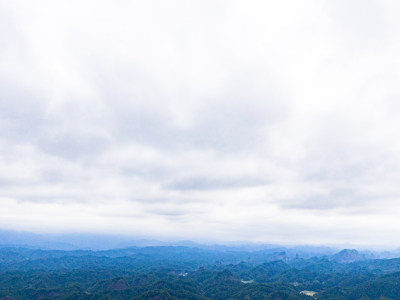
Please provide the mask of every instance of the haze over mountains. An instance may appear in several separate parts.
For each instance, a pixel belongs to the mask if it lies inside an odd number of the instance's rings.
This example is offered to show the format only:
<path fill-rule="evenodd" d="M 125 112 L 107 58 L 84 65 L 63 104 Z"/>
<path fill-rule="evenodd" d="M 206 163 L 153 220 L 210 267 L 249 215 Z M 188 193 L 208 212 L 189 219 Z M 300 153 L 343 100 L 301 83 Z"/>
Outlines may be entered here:
<path fill-rule="evenodd" d="M 279 245 L 256 243 L 242 242 L 232 242 L 224 244 L 209 243 L 205 244 L 188 241 L 164 241 L 153 239 L 136 238 L 127 236 L 96 234 L 37 234 L 29 232 L 23 232 L 0 230 L 0 246 L 21 246 L 34 247 L 46 249 L 71 250 L 85 249 L 88 250 L 103 250 L 136 246 L 140 247 L 147 246 L 181 246 L 207 248 L 216 248 L 220 247 L 225 249 L 234 248 L 245 250 L 258 250 L 266 248 L 276 248 L 280 247 Z M 329 247 L 310 247 L 321 250 L 321 254 L 324 250 L 329 252 Z"/>
<path fill-rule="evenodd" d="M 302 245 L 282 245 L 276 244 L 254 243 L 243 241 L 239 241 L 227 243 L 200 243 L 187 240 L 177 241 L 165 241 L 154 239 L 137 238 L 129 236 L 124 236 L 93 234 L 38 234 L 27 232 L 21 232 L 0 230 L 0 247 L 24 247 L 33 249 L 54 250 L 88 250 L 95 251 L 121 249 L 132 247 L 163 247 L 167 246 L 178 247 L 184 247 L 223 251 L 248 251 L 252 252 L 266 250 L 274 252 L 284 252 L 293 257 L 297 255 L 304 258 L 327 256 L 332 256 L 332 259 L 342 263 L 352 262 L 360 260 L 383 258 L 391 258 L 400 257 L 400 249 L 370 249 L 363 247 L 358 247 L 358 251 L 355 249 L 344 249 L 339 245 L 332 246 Z"/>

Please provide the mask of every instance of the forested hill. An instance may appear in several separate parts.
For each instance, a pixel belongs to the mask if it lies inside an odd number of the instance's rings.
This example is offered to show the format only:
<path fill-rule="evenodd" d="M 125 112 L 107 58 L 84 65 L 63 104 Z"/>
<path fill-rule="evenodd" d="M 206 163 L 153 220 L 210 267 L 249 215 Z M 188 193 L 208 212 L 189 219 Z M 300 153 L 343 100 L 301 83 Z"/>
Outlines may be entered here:
<path fill-rule="evenodd" d="M 377 259 L 370 253 L 346 249 L 330 255 L 316 257 L 279 248 L 254 251 L 203 249 L 191 247 L 135 247 L 103 251 L 78 250 L 74 251 L 46 250 L 11 247 L 0 248 L 0 299 L 151 299 L 313 299 L 400 299 L 400 259 Z"/>

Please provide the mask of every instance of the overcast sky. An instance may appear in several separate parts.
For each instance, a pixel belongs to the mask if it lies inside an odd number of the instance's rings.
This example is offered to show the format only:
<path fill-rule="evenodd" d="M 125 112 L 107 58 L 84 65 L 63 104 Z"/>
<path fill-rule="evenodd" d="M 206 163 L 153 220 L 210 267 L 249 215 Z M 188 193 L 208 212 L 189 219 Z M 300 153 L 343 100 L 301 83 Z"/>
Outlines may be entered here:
<path fill-rule="evenodd" d="M 399 246 L 400 215 L 400 3 L 394 0 L 310 1 L 103 1 L 26 1 L 0 0 L 0 228 L 41 232 L 95 232 L 202 241 L 224 241 L 243 240 L 268 242 L 316 244 L 346 243 Z"/>

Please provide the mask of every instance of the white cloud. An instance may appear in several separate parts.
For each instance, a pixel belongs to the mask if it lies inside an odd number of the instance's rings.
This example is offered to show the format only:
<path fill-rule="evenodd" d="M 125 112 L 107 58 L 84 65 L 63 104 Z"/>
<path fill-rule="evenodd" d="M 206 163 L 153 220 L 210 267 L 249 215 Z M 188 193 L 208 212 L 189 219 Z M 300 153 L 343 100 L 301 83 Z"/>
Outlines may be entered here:
<path fill-rule="evenodd" d="M 400 228 L 400 223 L 396 221 L 400 171 L 400 144 L 396 136 L 400 128 L 399 86 L 400 44 L 396 3 L 392 1 L 343 2 L 297 1 L 270 2 L 260 1 L 200 1 L 196 2 L 174 1 L 85 1 L 2 1 L 0 5 L 0 196 L 0 226 L 5 228 L 64 231 L 98 231 L 195 239 L 226 240 L 243 239 L 285 242 L 391 244 Z"/>

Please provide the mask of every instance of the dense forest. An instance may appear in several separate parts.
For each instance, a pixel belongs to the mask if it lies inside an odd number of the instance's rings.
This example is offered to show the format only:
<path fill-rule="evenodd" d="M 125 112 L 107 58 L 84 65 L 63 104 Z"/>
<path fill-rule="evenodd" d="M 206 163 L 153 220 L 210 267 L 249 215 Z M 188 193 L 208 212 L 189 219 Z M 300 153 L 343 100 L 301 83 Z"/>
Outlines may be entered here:
<path fill-rule="evenodd" d="M 344 250 L 335 254 L 310 257 L 303 253 L 298 254 L 292 249 L 266 249 L 255 251 L 220 249 L 205 249 L 190 247 L 138 247 L 101 251 L 78 250 L 72 251 L 29 249 L 20 247 L 0 247 L 0 300 L 23 299 L 205 299 L 381 299 L 400 299 L 400 258 L 377 259 L 367 253 L 360 253 L 355 250 Z"/>

